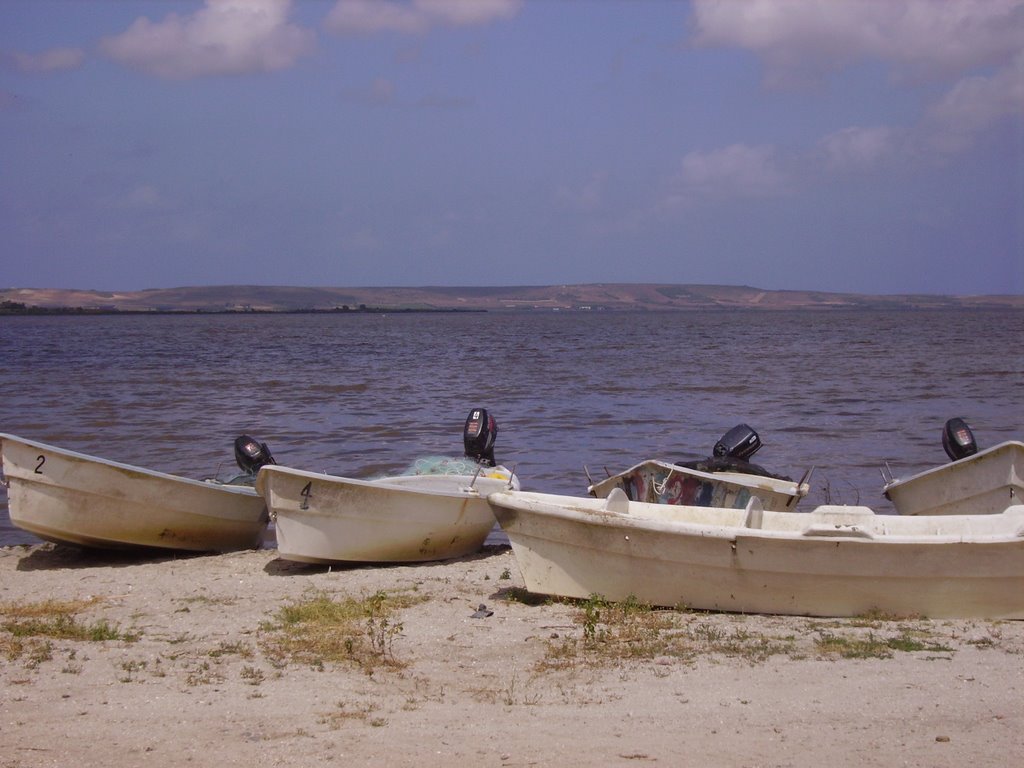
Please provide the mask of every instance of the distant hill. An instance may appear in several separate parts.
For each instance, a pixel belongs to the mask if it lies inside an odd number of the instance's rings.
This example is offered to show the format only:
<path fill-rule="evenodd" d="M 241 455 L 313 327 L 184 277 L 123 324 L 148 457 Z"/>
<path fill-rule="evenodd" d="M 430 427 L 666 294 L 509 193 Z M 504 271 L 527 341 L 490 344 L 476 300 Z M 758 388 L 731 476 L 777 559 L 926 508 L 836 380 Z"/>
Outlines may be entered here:
<path fill-rule="evenodd" d="M 92 311 L 173 312 L 201 312 L 394 311 L 684 311 L 730 309 L 771 310 L 814 309 L 864 309 L 1009 308 L 1024 309 L 1024 296 L 875 295 L 792 290 L 776 291 L 744 286 L 605 283 L 551 286 L 476 287 L 346 287 L 213 286 L 109 292 L 89 290 L 13 288 L 0 289 L 0 309 L 9 313 L 23 307 L 47 310 L 74 308 Z"/>

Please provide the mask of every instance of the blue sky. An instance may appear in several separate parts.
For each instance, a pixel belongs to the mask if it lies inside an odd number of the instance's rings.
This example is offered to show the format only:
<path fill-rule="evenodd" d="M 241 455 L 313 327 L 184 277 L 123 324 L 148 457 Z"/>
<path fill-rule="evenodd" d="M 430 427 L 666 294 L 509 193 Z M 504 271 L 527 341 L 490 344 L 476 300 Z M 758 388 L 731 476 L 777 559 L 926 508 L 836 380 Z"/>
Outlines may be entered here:
<path fill-rule="evenodd" d="M 526 0 L 229 0 L 137 2 L 106 0 L 0 0 L 0 287 L 69 287 L 114 290 L 225 284 L 340 286 L 527 285 L 608 282 L 709 283 L 873 293 L 1024 294 L 1024 0 Z"/>

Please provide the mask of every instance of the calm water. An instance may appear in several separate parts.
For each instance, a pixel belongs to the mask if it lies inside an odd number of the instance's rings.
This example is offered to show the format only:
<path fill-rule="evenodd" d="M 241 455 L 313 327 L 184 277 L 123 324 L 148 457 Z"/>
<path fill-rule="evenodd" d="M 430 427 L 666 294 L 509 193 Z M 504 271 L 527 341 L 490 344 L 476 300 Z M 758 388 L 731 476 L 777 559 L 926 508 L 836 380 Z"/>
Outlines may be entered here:
<path fill-rule="evenodd" d="M 498 419 L 497 458 L 518 470 L 525 489 L 584 495 L 588 482 L 584 467 L 596 478 L 649 458 L 688 460 L 707 456 L 720 434 L 741 421 L 757 428 L 765 444 L 754 460 L 773 471 L 797 477 L 814 464 L 813 489 L 804 509 L 826 500 L 892 509 L 881 496 L 880 467 L 886 459 L 898 477 L 946 461 L 939 434 L 947 417 L 964 416 L 982 447 L 1024 436 L 1024 312 L 932 312 L 629 314 L 460 314 L 34 317 L 0 317 L 0 431 L 192 478 L 233 473 L 232 440 L 244 431 L 268 442 L 279 463 L 358 478 L 401 469 L 421 454 L 461 454 L 461 427 L 470 407 L 486 406 Z M 37 541 L 9 524 L 5 496 L 0 488 L 0 545 Z"/>

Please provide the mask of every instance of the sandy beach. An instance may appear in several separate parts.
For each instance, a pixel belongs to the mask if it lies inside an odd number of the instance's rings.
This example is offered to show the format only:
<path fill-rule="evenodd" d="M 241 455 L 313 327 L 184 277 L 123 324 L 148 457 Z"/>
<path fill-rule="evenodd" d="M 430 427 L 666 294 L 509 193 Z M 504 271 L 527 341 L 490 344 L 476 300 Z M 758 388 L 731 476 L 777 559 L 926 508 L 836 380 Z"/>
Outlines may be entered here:
<path fill-rule="evenodd" d="M 490 766 L 692 765 L 697 766 L 1008 766 L 1024 760 L 1024 622 L 946 621 L 868 617 L 841 620 L 644 610 L 629 613 L 596 603 L 543 600 L 526 594 L 511 549 L 495 546 L 460 561 L 408 566 L 331 568 L 286 562 L 273 549 L 196 557 L 103 553 L 49 545 L 0 548 L 0 766 L 311 766 L 315 765 Z M 325 647 L 296 645 L 323 629 L 287 631 L 287 608 L 345 603 L 369 610 L 350 625 L 340 659 Z"/>

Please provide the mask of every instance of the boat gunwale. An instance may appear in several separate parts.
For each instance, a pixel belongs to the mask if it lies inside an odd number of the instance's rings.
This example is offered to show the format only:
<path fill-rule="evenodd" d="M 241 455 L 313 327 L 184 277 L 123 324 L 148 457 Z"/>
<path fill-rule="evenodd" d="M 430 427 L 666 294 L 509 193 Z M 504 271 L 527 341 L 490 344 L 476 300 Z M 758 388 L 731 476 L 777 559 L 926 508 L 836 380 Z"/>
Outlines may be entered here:
<path fill-rule="evenodd" d="M 801 492 L 802 484 L 797 481 L 733 471 L 711 472 L 694 469 L 659 459 L 649 459 L 640 462 L 624 470 L 592 483 L 588 487 L 588 492 L 594 495 L 594 489 L 606 485 L 611 481 L 621 480 L 651 465 L 667 470 L 713 482 L 724 482 L 764 491 L 802 498 L 808 491 Z"/>
<path fill-rule="evenodd" d="M 268 478 L 275 475 L 321 481 L 336 486 L 350 485 L 363 489 L 372 489 L 380 491 L 396 491 L 414 494 L 456 499 L 475 499 L 486 500 L 488 494 L 483 494 L 475 487 L 457 487 L 449 491 L 424 487 L 419 489 L 412 483 L 388 483 L 389 477 L 384 477 L 373 480 L 355 478 L 327 473 L 321 473 L 280 465 L 265 465 L 258 473 L 255 486 L 258 493 L 266 499 Z M 474 475 L 421 475 L 425 478 L 434 478 L 439 477 L 452 478 L 454 487 L 456 479 L 463 479 L 467 482 L 474 480 Z M 415 475 L 401 475 L 395 477 L 419 477 Z M 477 477 L 476 479 L 497 480 L 497 478 L 489 478 Z"/>
<path fill-rule="evenodd" d="M 213 480 L 202 480 L 165 472 L 67 449 L 6 433 L 0 433 L 0 457 L 4 454 L 3 446 L 4 442 L 19 443 L 43 451 L 51 452 L 62 457 L 84 463 L 97 465 L 124 473 L 130 473 L 146 477 L 186 484 L 197 488 L 214 489 L 246 497 L 257 495 L 253 486 L 233 485 Z M 4 472 L 4 476 L 9 482 L 12 477 L 28 482 L 41 482 L 29 477 L 21 477 Z M 49 486 L 54 483 L 42 483 Z"/>
<path fill-rule="evenodd" d="M 1024 442 L 1013 440 L 1009 440 L 998 444 L 991 446 L 976 453 L 958 460 L 931 467 L 905 477 L 895 478 L 884 484 L 883 489 L 883 496 L 895 488 L 900 488 L 933 475 L 947 473 L 954 469 L 959 469 L 990 457 L 991 455 L 1006 449 L 1012 446 L 1024 452 Z"/>
<path fill-rule="evenodd" d="M 835 536 L 821 529 L 830 522 L 814 512 L 779 512 L 763 511 L 764 518 L 781 515 L 807 520 L 808 524 L 800 528 L 788 529 L 742 525 L 719 525 L 646 516 L 632 512 L 622 512 L 591 506 L 604 500 L 546 494 L 501 491 L 488 495 L 488 502 L 495 507 L 516 513 L 525 508 L 527 513 L 558 518 L 571 523 L 579 523 L 612 529 L 619 528 L 656 533 L 728 540 L 733 541 L 739 538 L 755 538 L 798 541 L 813 540 L 838 540 L 859 545 L 942 544 L 980 544 L 1011 543 L 1024 539 L 1024 505 L 1014 505 L 999 515 L 923 516 L 890 516 L 871 514 L 870 520 L 891 517 L 895 520 L 914 520 L 919 528 L 933 522 L 946 526 L 956 523 L 958 518 L 980 518 L 979 523 L 997 527 L 996 521 L 1004 522 L 1008 530 L 980 533 L 876 533 L 855 523 L 831 523 L 837 525 Z M 694 510 L 703 515 L 709 514 L 708 510 L 720 509 L 729 514 L 744 513 L 742 509 L 668 505 L 643 502 L 630 502 L 630 504 L 677 510 Z M 559 498 L 575 500 L 576 504 L 554 501 Z M 517 503 L 503 504 L 504 499 L 513 499 Z M 495 517 L 502 522 L 496 509 Z"/>

